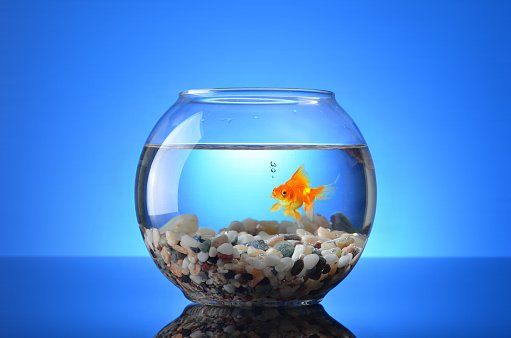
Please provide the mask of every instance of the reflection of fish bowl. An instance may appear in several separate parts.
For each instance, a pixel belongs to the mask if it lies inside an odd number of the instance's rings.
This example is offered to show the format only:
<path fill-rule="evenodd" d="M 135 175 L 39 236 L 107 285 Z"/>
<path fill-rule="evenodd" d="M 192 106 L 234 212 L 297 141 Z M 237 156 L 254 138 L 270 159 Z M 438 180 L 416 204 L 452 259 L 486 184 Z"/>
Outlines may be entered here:
<path fill-rule="evenodd" d="M 158 332 L 154 338 L 195 337 L 291 337 L 355 338 L 354 334 L 327 314 L 321 305 L 313 305 L 305 307 L 272 309 L 252 308 L 235 308 L 215 307 L 196 305 L 190 305 L 184 310 L 183 314 Z"/>
<path fill-rule="evenodd" d="M 317 90 L 261 88 L 191 90 L 181 93 L 177 102 L 164 114 L 151 133 L 143 149 L 138 167 L 136 185 L 136 208 L 139 225 L 146 245 L 153 259 L 164 275 L 182 290 L 187 298 L 198 303 L 243 306 L 292 306 L 317 303 L 350 272 L 363 251 L 373 223 L 376 199 L 376 187 L 373 163 L 365 141 L 355 124 L 335 100 L 332 92 Z"/>

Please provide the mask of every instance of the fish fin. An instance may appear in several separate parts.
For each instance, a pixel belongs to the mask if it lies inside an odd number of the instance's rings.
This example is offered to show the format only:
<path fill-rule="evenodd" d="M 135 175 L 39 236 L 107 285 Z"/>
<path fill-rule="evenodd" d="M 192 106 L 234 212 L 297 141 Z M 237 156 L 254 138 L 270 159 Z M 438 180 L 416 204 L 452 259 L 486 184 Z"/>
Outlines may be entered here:
<path fill-rule="evenodd" d="M 310 197 L 310 198 L 312 202 L 313 203 L 315 199 L 324 200 L 328 199 L 334 194 L 335 190 L 334 186 L 338 180 L 340 176 L 340 174 L 339 174 L 333 183 L 316 188 L 311 190 Z"/>
<path fill-rule="evenodd" d="M 308 194 L 304 194 L 304 209 L 306 216 L 310 219 L 308 220 L 312 220 L 313 211 L 313 207 L 314 201 L 310 199 L 310 193 Z"/>
<path fill-rule="evenodd" d="M 301 165 L 298 169 L 293 175 L 290 180 L 291 181 L 295 183 L 294 185 L 301 188 L 302 190 L 310 186 L 310 182 L 309 179 L 305 173 L 303 169 L 304 165 Z"/>
<path fill-rule="evenodd" d="M 301 220 L 301 218 L 300 213 L 295 210 L 290 210 L 291 214 L 291 217 L 296 220 L 298 224 L 302 225 Z"/>
<path fill-rule="evenodd" d="M 284 216 L 287 217 L 290 213 L 290 209 L 286 208 L 283 212 Z"/>
<path fill-rule="evenodd" d="M 304 203 L 304 210 L 307 217 L 312 221 L 313 215 L 314 200 L 310 203 Z"/>
<path fill-rule="evenodd" d="M 279 210 L 283 208 L 281 204 L 277 203 L 276 202 L 270 210 L 270 212 L 274 212 Z"/>

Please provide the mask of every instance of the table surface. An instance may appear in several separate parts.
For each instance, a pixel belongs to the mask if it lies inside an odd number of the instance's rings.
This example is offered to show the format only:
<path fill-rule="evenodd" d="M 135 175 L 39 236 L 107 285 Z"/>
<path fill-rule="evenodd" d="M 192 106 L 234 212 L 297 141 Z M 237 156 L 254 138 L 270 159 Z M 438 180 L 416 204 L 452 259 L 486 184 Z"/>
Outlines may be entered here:
<path fill-rule="evenodd" d="M 88 257 L 42 258 L 5 258 L 0 258 L 0 337 L 153 337 L 162 329 L 181 315 L 186 306 L 192 304 L 159 271 L 149 257 L 92 258 Z M 358 337 L 511 337 L 511 258 L 362 258 L 350 275 L 321 302 L 327 314 Z"/>

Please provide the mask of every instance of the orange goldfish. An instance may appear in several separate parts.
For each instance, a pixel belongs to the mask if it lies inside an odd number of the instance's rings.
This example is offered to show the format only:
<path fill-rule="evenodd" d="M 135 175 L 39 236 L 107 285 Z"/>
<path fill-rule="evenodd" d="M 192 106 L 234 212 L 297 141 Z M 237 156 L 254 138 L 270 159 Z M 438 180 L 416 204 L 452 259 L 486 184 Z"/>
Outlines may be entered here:
<path fill-rule="evenodd" d="M 284 208 L 283 212 L 286 217 L 289 215 L 301 225 L 301 218 L 300 213 L 295 211 L 303 205 L 305 213 L 309 219 L 312 219 L 314 203 L 316 199 L 321 200 L 325 200 L 329 198 L 329 194 L 335 191 L 333 187 L 339 177 L 331 184 L 321 186 L 317 188 L 310 188 L 310 182 L 303 170 L 303 164 L 293 175 L 290 180 L 276 188 L 274 188 L 270 196 L 271 197 L 277 199 L 278 202 L 274 204 L 270 211 L 270 212 L 274 212 Z"/>

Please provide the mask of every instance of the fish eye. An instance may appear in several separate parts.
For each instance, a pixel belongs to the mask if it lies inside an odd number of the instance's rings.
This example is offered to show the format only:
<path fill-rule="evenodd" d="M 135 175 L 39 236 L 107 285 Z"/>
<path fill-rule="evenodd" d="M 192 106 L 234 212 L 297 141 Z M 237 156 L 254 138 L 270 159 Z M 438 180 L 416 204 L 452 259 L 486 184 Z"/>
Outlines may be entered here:
<path fill-rule="evenodd" d="M 283 191 L 282 194 L 283 195 L 285 196 L 287 193 L 286 191 Z"/>

